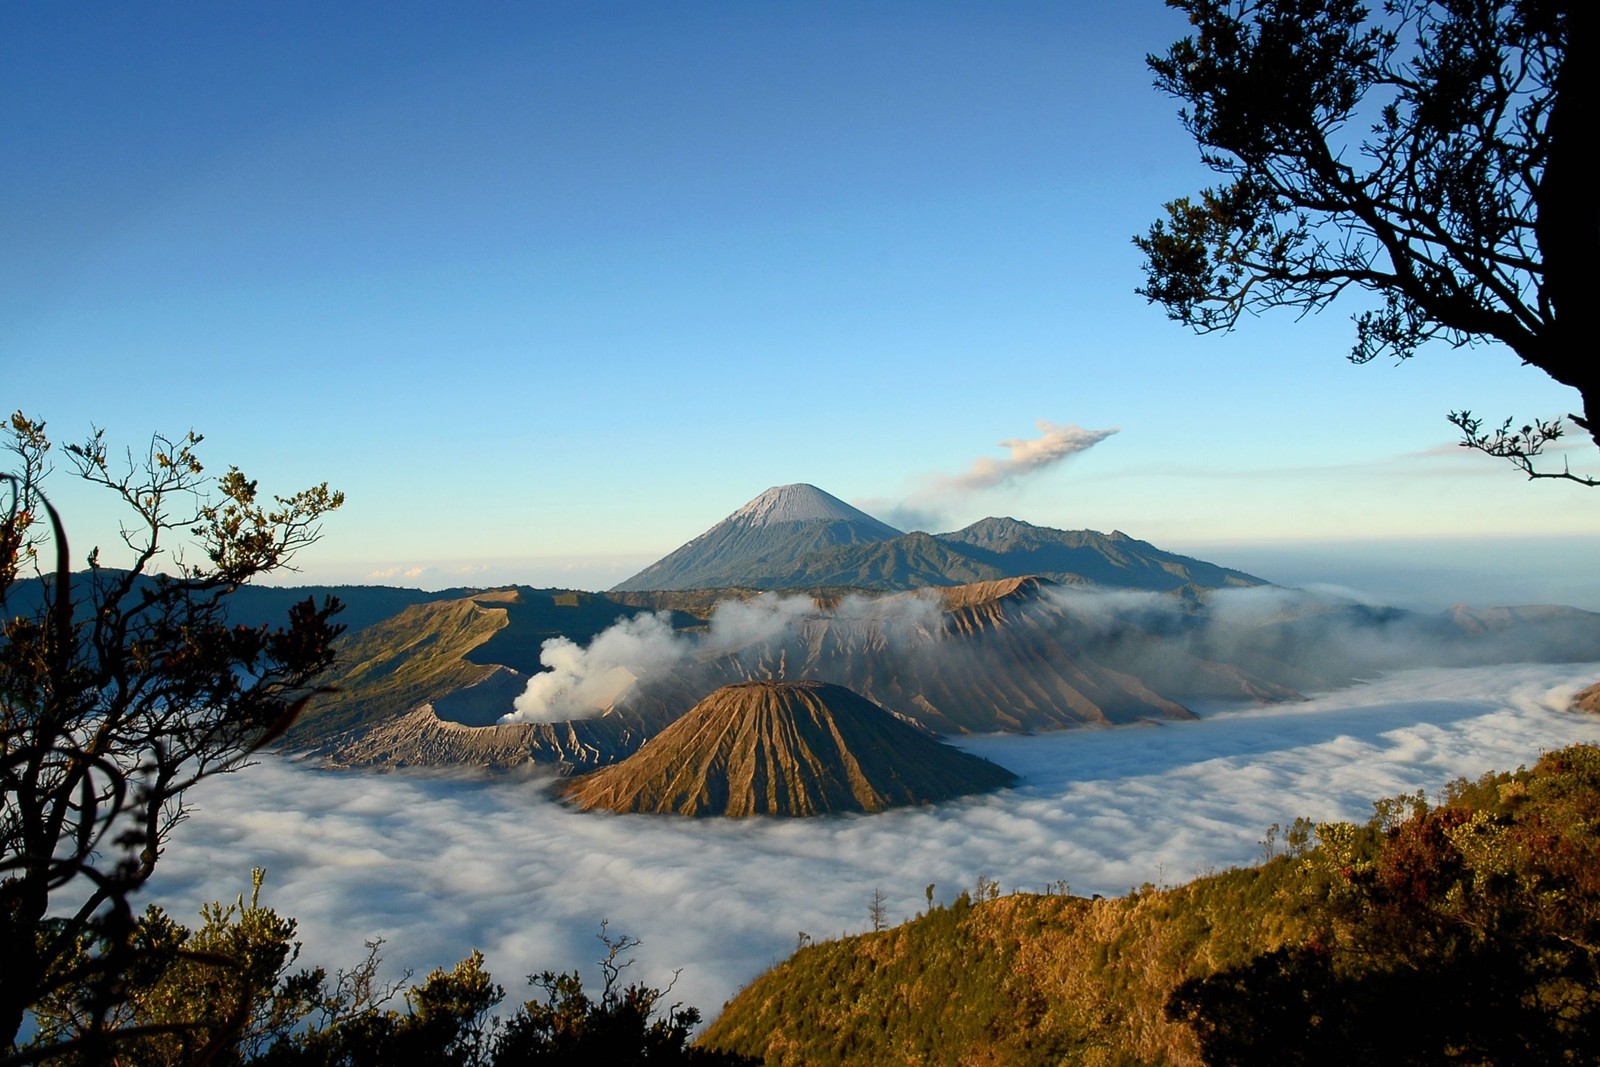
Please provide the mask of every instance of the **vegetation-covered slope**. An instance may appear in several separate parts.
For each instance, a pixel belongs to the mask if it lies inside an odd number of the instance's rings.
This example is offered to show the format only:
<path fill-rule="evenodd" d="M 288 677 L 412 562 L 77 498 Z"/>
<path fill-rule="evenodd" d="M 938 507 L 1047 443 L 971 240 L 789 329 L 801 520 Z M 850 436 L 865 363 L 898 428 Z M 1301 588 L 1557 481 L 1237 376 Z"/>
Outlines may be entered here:
<path fill-rule="evenodd" d="M 1600 748 L 1576 746 L 1544 757 L 1535 768 L 1454 784 L 1434 808 L 1417 796 L 1382 802 L 1366 825 L 1297 823 L 1287 834 L 1288 854 L 1169 890 L 1145 887 L 1119 899 L 970 894 L 895 929 L 806 947 L 740 992 L 702 1037 L 703 1044 L 763 1058 L 769 1066 L 842 1064 L 1574 1064 L 1600 1061 Z"/>
<path fill-rule="evenodd" d="M 287 739 L 296 746 L 310 745 L 381 718 L 393 716 L 449 693 L 481 683 L 496 672 L 491 665 L 470 662 L 466 656 L 507 624 L 505 609 L 468 597 L 461 599 L 414 605 L 383 621 L 347 636 L 336 646 L 339 660 L 322 682 L 332 691 L 318 697 L 303 713 Z"/>

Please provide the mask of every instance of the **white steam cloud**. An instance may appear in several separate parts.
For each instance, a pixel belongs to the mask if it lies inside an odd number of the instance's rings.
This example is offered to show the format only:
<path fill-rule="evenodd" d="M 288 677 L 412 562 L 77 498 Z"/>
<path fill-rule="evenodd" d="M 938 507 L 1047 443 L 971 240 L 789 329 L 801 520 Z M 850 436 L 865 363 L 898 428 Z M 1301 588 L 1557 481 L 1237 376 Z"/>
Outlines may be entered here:
<path fill-rule="evenodd" d="M 565 637 L 548 638 L 541 647 L 540 661 L 548 670 L 532 676 L 523 694 L 514 701 L 514 711 L 503 719 L 508 722 L 556 722 L 593 716 L 602 712 L 640 678 L 680 663 L 683 653 L 666 613 L 654 613 L 625 618 L 596 636 L 585 649 Z"/>
<path fill-rule="evenodd" d="M 1040 600 L 1008 609 L 1113 669 L 1140 678 L 1163 696 L 1186 704 L 1224 691 L 1204 663 L 1235 665 L 1262 682 L 1302 691 L 1409 666 L 1467 666 L 1517 660 L 1575 660 L 1591 655 L 1597 631 L 1592 615 L 1534 608 L 1496 628 L 1470 616 L 1458 621 L 1448 614 L 1394 612 L 1325 593 L 1268 586 L 1209 591 L 1202 616 L 1184 601 L 1154 591 L 1048 586 Z M 938 638 L 945 624 L 938 590 L 850 598 L 822 607 L 810 597 L 772 593 L 720 603 L 705 629 L 676 632 L 664 612 L 621 619 L 582 647 L 563 637 L 545 641 L 540 657 L 547 670 L 533 676 L 502 722 L 559 722 L 601 715 L 629 699 L 634 686 L 674 672 L 700 695 L 731 678 L 799 670 L 802 658 L 822 641 L 847 653 L 811 665 L 818 679 L 855 685 L 849 664 L 870 656 L 886 671 L 911 681 L 922 676 L 932 654 L 946 670 L 957 661 L 973 673 L 1009 669 L 1003 652 Z M 695 667 L 731 654 L 746 660 L 730 677 L 724 672 L 697 673 Z"/>
<path fill-rule="evenodd" d="M 894 641 L 938 625 L 940 606 L 935 596 L 848 597 L 832 608 L 822 609 L 809 597 L 768 593 L 746 600 L 725 600 L 717 605 L 706 631 L 688 635 L 673 630 L 666 613 L 643 614 L 620 620 L 581 648 L 565 637 L 551 638 L 542 644 L 540 662 L 549 669 L 533 676 L 502 722 L 559 722 L 602 715 L 638 681 L 655 677 L 697 658 L 718 656 L 798 633 L 808 620 L 827 620 L 833 624 L 870 624 Z"/>
<path fill-rule="evenodd" d="M 1074 894 L 1117 894 L 1145 881 L 1173 885 L 1207 870 L 1256 861 L 1265 826 L 1297 817 L 1365 819 L 1371 800 L 1534 761 L 1541 752 L 1579 740 L 1600 741 L 1600 718 L 1566 711 L 1572 692 L 1600 676 L 1600 663 L 1406 671 L 1288 705 L 1201 707 L 1200 722 L 964 739 L 958 743 L 1025 776 L 1019 788 L 931 807 L 841 818 L 713 820 L 574 812 L 547 798 L 537 781 L 315 770 L 268 755 L 255 767 L 204 783 L 190 794 L 199 807 L 175 832 L 148 895 L 191 923 L 201 903 L 246 892 L 252 865 L 269 869 L 263 901 L 298 920 L 304 966 L 348 967 L 361 957 L 363 938 L 383 937 L 387 976 L 451 964 L 477 946 L 513 1001 L 529 996 L 521 977 L 545 969 L 580 970 L 595 984 L 598 921 L 643 940 L 631 978 L 662 986 L 684 968 L 674 994 L 711 1017 L 741 985 L 791 952 L 801 929 L 820 939 L 868 929 L 871 894 L 881 888 L 893 920 L 920 912 L 927 882 L 944 903 L 984 875 L 1008 890 L 1067 879 Z"/>

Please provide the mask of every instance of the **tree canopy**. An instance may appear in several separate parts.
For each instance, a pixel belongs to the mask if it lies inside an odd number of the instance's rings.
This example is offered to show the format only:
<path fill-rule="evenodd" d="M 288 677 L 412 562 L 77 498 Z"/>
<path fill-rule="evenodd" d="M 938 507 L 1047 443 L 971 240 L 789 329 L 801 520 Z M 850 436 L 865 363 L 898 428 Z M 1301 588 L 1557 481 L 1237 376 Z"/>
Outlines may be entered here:
<path fill-rule="evenodd" d="M 0 717 L 0 946 L 0 1048 L 13 1050 L 26 1013 L 70 988 L 77 999 L 58 1047 L 97 1062 L 110 1059 L 133 970 L 154 958 L 137 942 L 130 896 L 150 878 L 171 829 L 185 816 L 185 792 L 205 778 L 234 769 L 291 723 L 331 658 L 338 601 L 299 602 L 280 626 L 232 625 L 227 598 L 252 579 L 290 566 L 296 552 L 318 539 L 319 519 L 344 499 L 324 484 L 269 502 L 237 467 L 211 482 L 197 456 L 198 434 L 153 437 L 147 450 L 115 457 L 99 432 L 64 451 L 75 475 L 112 493 L 124 508 L 122 539 L 130 558 L 122 567 L 103 566 L 98 548 L 86 553 L 87 571 L 74 573 L 64 524 L 42 490 L 52 467 L 45 425 L 18 412 L 9 419 L 10 470 L 0 480 Z"/>
<path fill-rule="evenodd" d="M 1594 11 L 1585 0 L 1386 0 L 1377 13 L 1355 0 L 1167 0 L 1188 14 L 1195 32 L 1148 61 L 1160 89 L 1185 102 L 1179 117 L 1222 184 L 1166 204 L 1166 217 L 1134 240 L 1146 257 L 1143 295 L 1200 333 L 1231 329 L 1242 315 L 1273 307 L 1318 311 L 1348 290 L 1365 290 L 1377 301 L 1354 316 L 1353 362 L 1410 358 L 1431 339 L 1456 347 L 1492 341 L 1580 394 L 1582 410 L 1567 417 L 1600 445 L 1600 388 L 1586 306 L 1592 273 L 1600 260 L 1600 211 L 1586 160 L 1595 98 Z M 1565 431 L 1560 418 L 1488 426 L 1466 409 L 1450 413 L 1467 445 L 1510 460 L 1531 477 L 1565 478 L 1593 486 L 1600 481 L 1538 466 L 1535 459 Z"/>

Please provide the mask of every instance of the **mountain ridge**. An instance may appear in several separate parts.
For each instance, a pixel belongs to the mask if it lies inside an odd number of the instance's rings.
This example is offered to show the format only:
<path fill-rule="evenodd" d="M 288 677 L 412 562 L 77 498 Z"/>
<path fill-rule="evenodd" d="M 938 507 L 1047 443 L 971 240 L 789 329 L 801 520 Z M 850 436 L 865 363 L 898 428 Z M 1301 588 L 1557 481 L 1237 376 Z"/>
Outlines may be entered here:
<path fill-rule="evenodd" d="M 1253 575 L 1157 548 L 1120 531 L 1055 530 L 1008 517 L 987 517 L 951 533 L 902 532 L 807 483 L 771 487 L 706 531 L 612 588 L 612 592 L 681 591 L 700 588 L 801 589 L 836 587 L 880 591 L 961 584 L 1035 575 L 1065 584 L 1089 584 L 1159 591 L 1245 587 L 1269 584 Z"/>

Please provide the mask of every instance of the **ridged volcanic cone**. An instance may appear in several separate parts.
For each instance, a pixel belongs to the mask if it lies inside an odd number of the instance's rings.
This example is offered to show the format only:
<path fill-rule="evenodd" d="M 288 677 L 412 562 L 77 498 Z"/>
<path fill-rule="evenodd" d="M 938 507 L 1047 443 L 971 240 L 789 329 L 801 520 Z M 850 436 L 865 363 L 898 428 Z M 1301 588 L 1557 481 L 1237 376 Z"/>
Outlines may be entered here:
<path fill-rule="evenodd" d="M 876 811 L 890 807 L 928 803 L 1010 785 L 1016 776 L 993 763 L 952 748 L 900 721 L 879 706 L 845 687 L 817 681 L 756 681 L 725 686 L 712 693 L 623 762 L 562 784 L 561 791 L 580 808 L 703 816 L 808 815 Z"/>

